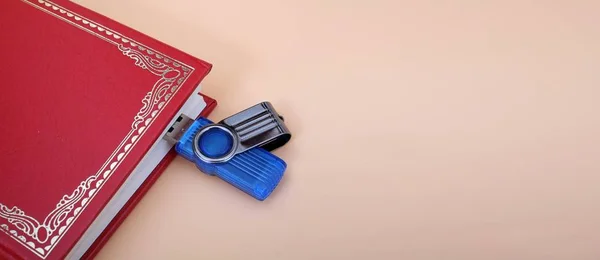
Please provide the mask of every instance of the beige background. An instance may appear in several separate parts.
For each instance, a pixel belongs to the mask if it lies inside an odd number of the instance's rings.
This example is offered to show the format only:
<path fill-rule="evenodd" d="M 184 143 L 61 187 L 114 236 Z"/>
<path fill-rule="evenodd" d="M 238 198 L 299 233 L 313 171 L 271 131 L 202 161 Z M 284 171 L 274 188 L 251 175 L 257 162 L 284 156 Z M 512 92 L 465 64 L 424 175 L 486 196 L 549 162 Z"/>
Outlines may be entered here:
<path fill-rule="evenodd" d="M 212 117 L 215 121 L 265 99 L 273 102 L 295 134 L 291 142 L 276 153 L 290 164 L 280 188 L 266 201 L 261 204 L 217 179 L 198 173 L 193 165 L 177 158 L 100 254 L 98 259 L 509 259 L 600 259 L 600 103 L 600 1 L 346 1 L 324 0 L 252 1 L 234 0 L 77 0 L 77 2 L 214 64 L 214 70 L 206 80 L 203 91 L 221 101 Z"/>

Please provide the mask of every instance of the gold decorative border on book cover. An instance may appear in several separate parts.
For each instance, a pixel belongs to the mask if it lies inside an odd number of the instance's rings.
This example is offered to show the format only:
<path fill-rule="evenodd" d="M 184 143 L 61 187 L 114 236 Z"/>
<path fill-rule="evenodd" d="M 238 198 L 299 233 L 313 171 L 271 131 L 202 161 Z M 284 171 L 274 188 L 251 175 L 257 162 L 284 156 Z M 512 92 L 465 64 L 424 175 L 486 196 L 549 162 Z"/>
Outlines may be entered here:
<path fill-rule="evenodd" d="M 84 180 L 69 194 L 64 195 L 42 222 L 28 215 L 21 209 L 16 206 L 9 207 L 0 202 L 0 220 L 5 219 L 5 223 L 0 222 L 0 230 L 7 234 L 32 252 L 44 259 L 48 256 L 69 229 L 102 188 L 144 134 L 181 86 L 195 69 L 188 65 L 169 57 L 115 31 L 50 1 L 42 0 L 19 0 L 112 44 L 124 55 L 135 61 L 135 65 L 158 77 L 152 88 L 142 99 L 142 109 L 134 116 L 130 131 L 98 171 Z"/>

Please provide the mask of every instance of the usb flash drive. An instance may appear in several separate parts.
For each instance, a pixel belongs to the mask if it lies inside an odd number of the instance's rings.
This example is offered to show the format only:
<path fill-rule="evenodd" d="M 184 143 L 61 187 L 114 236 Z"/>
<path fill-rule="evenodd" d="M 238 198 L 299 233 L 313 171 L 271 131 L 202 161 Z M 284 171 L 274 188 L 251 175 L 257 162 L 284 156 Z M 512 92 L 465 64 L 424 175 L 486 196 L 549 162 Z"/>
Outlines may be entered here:
<path fill-rule="evenodd" d="M 180 116 L 164 137 L 167 141 L 174 143 L 177 153 L 188 160 L 195 163 L 200 170 L 206 174 L 216 176 L 257 199 L 261 201 L 267 198 L 277 186 L 286 170 L 287 164 L 281 159 L 269 152 L 284 145 L 290 140 L 291 134 L 284 123 L 283 117 L 279 116 L 273 107 L 269 102 L 262 102 L 216 123 L 202 117 L 194 120 L 184 115 Z"/>

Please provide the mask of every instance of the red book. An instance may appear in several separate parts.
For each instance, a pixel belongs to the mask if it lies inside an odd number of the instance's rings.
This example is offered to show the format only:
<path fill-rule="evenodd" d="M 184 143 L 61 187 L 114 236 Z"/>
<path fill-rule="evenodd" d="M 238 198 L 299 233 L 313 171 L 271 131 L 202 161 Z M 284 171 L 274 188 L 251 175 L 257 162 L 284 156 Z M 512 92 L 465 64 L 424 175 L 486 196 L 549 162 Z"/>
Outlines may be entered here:
<path fill-rule="evenodd" d="M 162 137 L 181 112 L 193 117 L 210 113 L 216 104 L 215 100 L 200 94 L 200 82 L 210 71 L 211 65 L 127 27 L 69 1 L 21 0 L 0 0 L 0 74 L 2 81 L 0 100 L 0 142 L 0 259 L 76 259 L 93 257 L 158 177 L 175 155 L 173 149 Z"/>

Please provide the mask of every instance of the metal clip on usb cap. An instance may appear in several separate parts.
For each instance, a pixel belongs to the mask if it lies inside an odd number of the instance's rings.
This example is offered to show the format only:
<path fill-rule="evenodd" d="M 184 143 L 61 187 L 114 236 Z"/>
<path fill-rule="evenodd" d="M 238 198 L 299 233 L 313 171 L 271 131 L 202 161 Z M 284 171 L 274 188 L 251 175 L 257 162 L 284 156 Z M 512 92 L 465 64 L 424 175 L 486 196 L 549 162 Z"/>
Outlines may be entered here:
<path fill-rule="evenodd" d="M 291 133 L 285 125 L 283 119 L 269 102 L 262 102 L 216 123 L 202 117 L 194 120 L 184 117 L 180 117 L 170 130 L 165 138 L 172 141 L 176 141 L 175 150 L 186 159 L 195 163 L 200 170 L 207 174 L 217 176 L 246 193 L 261 201 L 267 198 L 277 186 L 281 179 L 287 166 L 286 162 L 269 152 L 286 144 L 291 139 Z"/>

